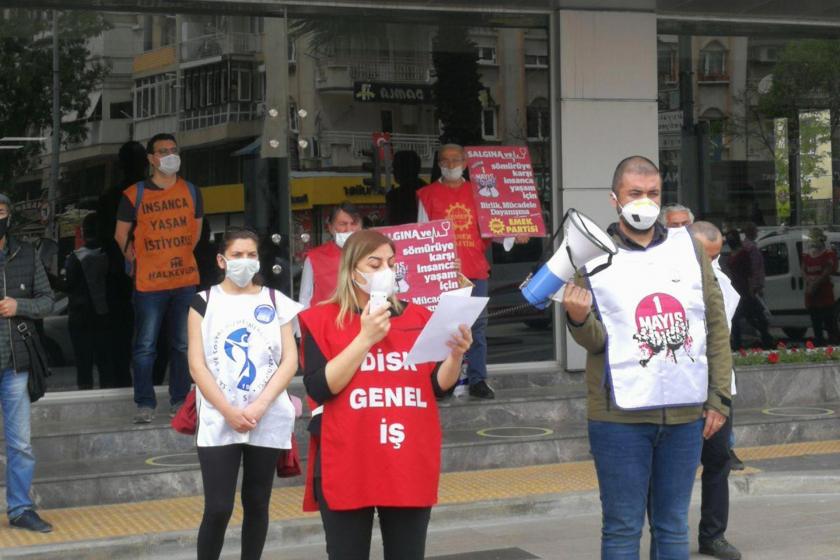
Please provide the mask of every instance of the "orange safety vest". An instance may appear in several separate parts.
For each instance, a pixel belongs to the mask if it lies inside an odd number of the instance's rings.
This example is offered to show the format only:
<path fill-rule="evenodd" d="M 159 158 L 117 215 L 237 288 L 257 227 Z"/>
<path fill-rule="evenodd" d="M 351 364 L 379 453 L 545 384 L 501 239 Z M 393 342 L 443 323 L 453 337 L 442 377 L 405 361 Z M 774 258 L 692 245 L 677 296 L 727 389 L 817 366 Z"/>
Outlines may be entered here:
<path fill-rule="evenodd" d="M 172 187 L 160 190 L 144 188 L 139 205 L 135 210 L 134 246 L 136 259 L 135 274 L 136 289 L 141 292 L 161 291 L 197 285 L 199 281 L 198 267 L 193 252 L 198 233 L 193 188 L 180 176 Z M 136 204 L 138 183 L 126 189 L 125 194 L 132 204 Z"/>

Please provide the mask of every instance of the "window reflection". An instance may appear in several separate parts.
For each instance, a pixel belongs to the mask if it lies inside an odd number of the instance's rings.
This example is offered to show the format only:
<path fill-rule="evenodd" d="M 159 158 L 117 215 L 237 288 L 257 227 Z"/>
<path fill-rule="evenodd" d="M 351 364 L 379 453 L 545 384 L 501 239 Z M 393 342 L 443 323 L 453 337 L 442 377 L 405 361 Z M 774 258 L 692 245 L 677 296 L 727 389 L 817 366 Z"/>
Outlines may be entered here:
<path fill-rule="evenodd" d="M 94 212 L 98 226 L 97 243 L 116 260 L 120 254 L 112 244 L 116 207 L 125 188 L 148 175 L 144 143 L 159 131 L 177 134 L 182 175 L 201 188 L 205 209 L 204 231 L 196 251 L 203 287 L 214 281 L 214 242 L 227 227 L 248 224 L 267 238 L 279 232 L 278 241 L 265 243 L 264 269 L 280 271 L 270 279 L 285 289 L 299 282 L 305 251 L 327 240 L 326 217 L 333 206 L 347 199 L 358 207 L 367 228 L 406 218 L 388 206 L 385 195 L 418 188 L 436 178 L 436 154 L 441 142 L 457 141 L 463 144 L 528 145 L 547 223 L 551 224 L 550 133 L 548 30 L 541 28 L 456 27 L 448 21 L 418 25 L 334 17 L 283 20 L 216 14 L 135 14 L 119 12 L 66 11 L 59 14 L 62 75 L 62 143 L 56 180 L 51 176 L 50 56 L 23 62 L 19 110 L 1 123 L 6 136 L 33 138 L 18 149 L 0 151 L 0 176 L 14 198 L 16 234 L 37 241 L 60 300 L 53 315 L 44 321 L 45 342 L 58 375 L 53 387 L 74 388 L 77 358 L 68 330 L 65 267 L 68 257 L 85 244 L 81 223 Z M 555 359 L 551 314 L 530 311 L 494 316 L 489 323 L 490 363 Z M 543 254 L 547 240 L 535 239 L 508 252 L 492 248 L 491 308 L 499 311 L 522 302 L 518 286 Z M 9 7 L 0 17 L 0 39 L 27 52 L 48 52 L 52 13 Z M 389 133 L 392 149 L 402 164 L 371 187 L 364 155 L 376 133 Z M 118 260 L 112 261 L 108 287 L 113 321 L 131 326 L 131 283 Z M 276 32 L 288 49 L 284 64 L 272 67 L 268 45 L 277 45 Z M 57 183 L 55 223 L 49 223 L 48 187 Z M 282 159 L 265 158 L 262 147 L 277 144 Z M 119 384 L 127 383 L 128 363 L 124 358 L 113 365 L 124 373 Z M 165 356 L 156 367 L 159 381 L 166 371 Z"/>

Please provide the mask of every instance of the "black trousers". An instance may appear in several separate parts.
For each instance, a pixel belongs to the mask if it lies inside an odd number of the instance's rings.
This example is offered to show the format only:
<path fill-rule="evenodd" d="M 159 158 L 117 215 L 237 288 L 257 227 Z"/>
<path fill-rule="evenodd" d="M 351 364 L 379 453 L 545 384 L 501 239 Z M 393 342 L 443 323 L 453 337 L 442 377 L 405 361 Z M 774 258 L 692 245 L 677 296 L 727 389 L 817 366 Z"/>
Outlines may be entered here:
<path fill-rule="evenodd" d="M 328 556 L 330 560 L 368 560 L 370 556 L 374 509 L 377 509 L 382 537 L 385 560 L 423 560 L 425 553 L 425 543 L 431 508 L 373 507 L 342 511 L 330 510 L 321 491 L 321 479 L 316 477 L 314 489 L 325 531 Z"/>
<path fill-rule="evenodd" d="M 74 352 L 77 372 L 77 388 L 82 389 L 92 389 L 94 385 L 93 368 L 95 363 L 99 374 L 99 387 L 104 388 L 115 387 L 111 348 L 107 343 L 107 317 L 90 313 L 78 312 L 74 310 L 69 313 L 68 320 L 68 328 Z"/>
<path fill-rule="evenodd" d="M 829 336 L 829 342 L 836 343 L 838 339 L 837 324 L 835 318 L 835 314 L 832 306 L 819 308 L 810 308 L 809 312 L 811 319 L 814 332 L 814 343 L 818 346 L 824 346 L 826 342 L 823 331 L 827 331 Z"/>
<path fill-rule="evenodd" d="M 769 332 L 769 324 L 764 314 L 763 306 L 757 297 L 752 295 L 745 295 L 741 297 L 732 320 L 731 334 L 733 351 L 742 348 L 742 330 L 741 321 L 744 320 L 758 332 L 761 338 L 761 344 L 766 349 L 771 349 L 773 346 L 773 339 Z"/>
<path fill-rule="evenodd" d="M 731 467 L 730 454 L 730 436 L 732 429 L 732 421 L 730 416 L 726 421 L 722 428 L 709 439 L 704 441 L 701 457 L 701 462 L 703 466 L 702 481 L 701 520 L 699 526 L 699 541 L 704 542 L 709 542 L 723 537 L 728 526 L 729 504 L 729 494 L 728 479 Z"/>
<path fill-rule="evenodd" d="M 197 560 L 215 560 L 219 558 L 224 542 L 225 532 L 234 507 L 234 502 L 240 461 L 243 465 L 241 496 L 243 517 L 240 558 L 244 560 L 258 560 L 261 556 L 266 538 L 269 520 L 269 506 L 276 465 L 282 450 L 241 444 L 197 448 L 201 468 L 205 500 L 204 512 L 198 535 Z"/>

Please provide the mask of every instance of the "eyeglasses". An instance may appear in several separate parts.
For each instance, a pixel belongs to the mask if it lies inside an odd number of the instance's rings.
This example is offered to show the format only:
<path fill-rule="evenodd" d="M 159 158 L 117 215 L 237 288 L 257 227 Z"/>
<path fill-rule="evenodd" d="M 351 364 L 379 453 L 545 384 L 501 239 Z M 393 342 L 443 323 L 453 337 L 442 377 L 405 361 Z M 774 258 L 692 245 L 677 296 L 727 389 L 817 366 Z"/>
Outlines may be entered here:
<path fill-rule="evenodd" d="M 159 156 L 163 157 L 169 155 L 176 155 L 179 153 L 179 149 L 176 147 L 174 148 L 168 149 L 164 149 L 156 150 L 155 153 Z"/>

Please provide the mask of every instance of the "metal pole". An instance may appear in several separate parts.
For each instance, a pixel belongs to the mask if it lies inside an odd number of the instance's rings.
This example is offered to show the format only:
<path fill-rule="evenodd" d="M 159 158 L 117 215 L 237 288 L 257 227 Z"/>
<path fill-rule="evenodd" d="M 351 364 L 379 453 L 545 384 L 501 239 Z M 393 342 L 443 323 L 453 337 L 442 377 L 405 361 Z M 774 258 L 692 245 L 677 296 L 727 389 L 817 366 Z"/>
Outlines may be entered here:
<path fill-rule="evenodd" d="M 52 129 L 51 176 L 48 189 L 48 218 L 46 236 L 57 240 L 57 233 L 55 228 L 57 199 L 59 194 L 59 184 L 60 147 L 61 123 L 60 98 L 59 37 L 58 11 L 53 10 L 52 27 L 53 72 Z"/>

